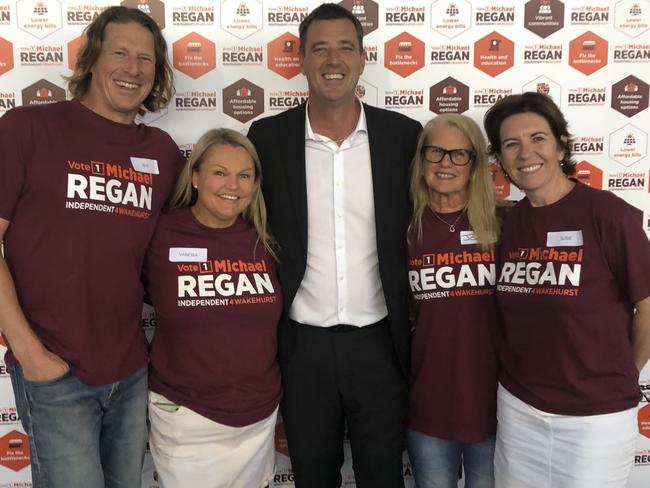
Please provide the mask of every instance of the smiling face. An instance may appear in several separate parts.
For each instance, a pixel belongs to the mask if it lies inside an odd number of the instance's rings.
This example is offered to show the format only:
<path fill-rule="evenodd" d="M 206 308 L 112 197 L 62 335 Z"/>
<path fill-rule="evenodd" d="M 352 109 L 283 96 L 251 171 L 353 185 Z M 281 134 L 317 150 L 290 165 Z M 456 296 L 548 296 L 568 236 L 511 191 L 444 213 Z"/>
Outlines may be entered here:
<path fill-rule="evenodd" d="M 356 102 L 355 91 L 359 77 L 363 71 L 365 64 L 365 54 L 359 45 L 355 28 L 352 22 L 347 19 L 335 19 L 333 20 L 317 20 L 310 24 L 307 31 L 305 45 L 301 55 L 301 71 L 306 76 L 309 88 L 310 103 L 324 104 L 330 106 L 344 105 Z"/>
<path fill-rule="evenodd" d="M 564 157 L 565 153 L 555 137 L 548 123 L 544 117 L 532 112 L 524 112 L 507 117 L 501 124 L 500 131 L 501 151 L 499 155 L 502 166 L 514 183 L 522 189 L 529 197 L 534 196 L 544 197 L 554 194 L 557 190 L 566 184 L 567 180 L 562 170 L 560 162 Z"/>
<path fill-rule="evenodd" d="M 430 163 L 423 159 L 423 172 L 425 181 L 429 190 L 430 198 L 434 208 L 438 208 L 437 202 L 442 198 L 450 204 L 445 207 L 463 206 L 467 200 L 467 193 L 473 161 L 464 166 L 457 166 L 452 164 L 449 153 L 438 163 Z M 447 150 L 454 149 L 465 149 L 472 152 L 473 148 L 469 139 L 459 128 L 444 124 L 434 126 L 426 144 Z"/>
<path fill-rule="evenodd" d="M 218 228 L 228 227 L 232 225 L 240 214 L 249 206 L 255 189 L 255 174 L 254 163 L 248 152 L 243 147 L 220 144 L 212 146 L 208 149 L 198 169 L 192 173 L 192 183 L 198 194 L 197 202 L 192 206 L 192 213 L 201 223 L 209 227 Z"/>
<path fill-rule="evenodd" d="M 155 79 L 155 54 L 154 39 L 152 33 L 139 23 L 108 23 L 105 29 L 99 57 L 91 69 L 92 77 L 89 89 L 82 103 L 98 114 L 115 122 L 129 124 L 133 122 L 142 103 L 150 93 Z"/>

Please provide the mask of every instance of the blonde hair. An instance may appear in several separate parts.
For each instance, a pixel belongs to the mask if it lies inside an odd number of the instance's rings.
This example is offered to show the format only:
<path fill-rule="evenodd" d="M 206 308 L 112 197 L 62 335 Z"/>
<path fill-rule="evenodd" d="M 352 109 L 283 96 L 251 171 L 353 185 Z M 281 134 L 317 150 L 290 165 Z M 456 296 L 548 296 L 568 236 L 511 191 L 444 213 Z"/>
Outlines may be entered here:
<path fill-rule="evenodd" d="M 461 131 L 469 140 L 475 153 L 474 157 L 470 163 L 470 177 L 467 190 L 468 198 L 466 206 L 470 227 L 475 235 L 480 249 L 485 250 L 492 248 L 499 238 L 500 234 L 500 224 L 494 208 L 505 204 L 497 198 L 489 169 L 489 164 L 485 139 L 478 125 L 469 117 L 458 114 L 442 114 L 429 121 L 425 126 L 418 140 L 416 152 L 411 165 L 410 192 L 412 207 L 412 216 L 408 231 L 409 242 L 413 235 L 421 242 L 422 236 L 422 216 L 430 201 L 429 190 L 424 177 L 424 164 L 430 164 L 425 161 L 423 155 L 423 148 L 428 142 L 435 129 L 443 124 L 450 127 L 454 127 Z"/>
<path fill-rule="evenodd" d="M 191 207 L 196 203 L 199 194 L 192 184 L 192 177 L 194 172 L 199 171 L 209 149 L 214 146 L 225 145 L 243 148 L 250 156 L 254 164 L 255 177 L 253 190 L 250 204 L 242 213 L 242 217 L 253 224 L 258 234 L 258 242 L 262 242 L 267 251 L 277 260 L 276 251 L 277 245 L 267 229 L 267 212 L 261 189 L 262 178 L 261 165 L 256 149 L 248 138 L 235 130 L 224 128 L 210 130 L 202 135 L 197 142 L 186 164 L 180 174 L 174 191 L 167 204 L 168 209 L 174 208 Z"/>

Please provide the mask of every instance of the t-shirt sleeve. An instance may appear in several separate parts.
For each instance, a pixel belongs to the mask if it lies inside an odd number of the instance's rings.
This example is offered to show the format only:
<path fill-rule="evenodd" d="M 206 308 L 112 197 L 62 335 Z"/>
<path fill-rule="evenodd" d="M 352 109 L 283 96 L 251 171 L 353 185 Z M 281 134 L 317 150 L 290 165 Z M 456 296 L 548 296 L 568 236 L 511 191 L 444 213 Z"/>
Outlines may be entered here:
<path fill-rule="evenodd" d="M 635 303 L 650 296 L 650 243 L 642 227 L 643 215 L 641 211 L 620 199 L 616 197 L 606 203 L 608 208 L 603 210 L 605 214 L 601 222 L 601 240 L 606 260 L 616 279 L 631 302 Z"/>
<path fill-rule="evenodd" d="M 171 136 L 164 132 L 163 133 L 167 139 L 167 141 L 169 148 L 169 152 L 171 156 L 171 169 L 174 176 L 173 180 L 176 184 L 176 182 L 181 172 L 184 167 L 187 160 L 184 156 L 179 147 Z"/>
<path fill-rule="evenodd" d="M 29 139 L 31 128 L 23 122 L 17 111 L 11 110 L 0 118 L 0 161 L 0 218 L 11 221 L 20 196 L 22 192 L 25 176 L 25 161 L 28 156 L 24 141 Z"/>
<path fill-rule="evenodd" d="M 175 193 L 179 178 L 187 162 L 187 160 L 174 140 L 168 135 L 169 143 L 169 152 L 171 156 L 171 167 L 172 177 L 170 180 L 170 185 L 167 197 L 167 204 L 169 201 Z"/>

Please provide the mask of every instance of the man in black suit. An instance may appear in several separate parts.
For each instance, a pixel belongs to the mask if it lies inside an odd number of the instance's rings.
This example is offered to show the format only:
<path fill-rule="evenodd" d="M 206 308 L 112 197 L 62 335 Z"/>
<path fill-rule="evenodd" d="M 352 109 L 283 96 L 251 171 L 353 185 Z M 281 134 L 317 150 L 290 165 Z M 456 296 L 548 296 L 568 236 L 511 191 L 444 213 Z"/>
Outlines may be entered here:
<path fill-rule="evenodd" d="M 357 488 L 403 488 L 402 461 L 410 335 L 406 306 L 405 227 L 408 217 L 407 173 L 421 125 L 403 115 L 361 104 L 354 93 L 365 63 L 362 28 L 356 17 L 340 5 L 324 4 L 315 9 L 300 25 L 300 49 L 302 70 L 309 84 L 308 104 L 253 123 L 248 134 L 258 150 L 263 167 L 263 189 L 269 212 L 271 230 L 279 244 L 279 270 L 288 318 L 280 327 L 280 360 L 283 376 L 284 394 L 282 408 L 296 488 L 340 488 L 344 429 L 347 422 Z"/>

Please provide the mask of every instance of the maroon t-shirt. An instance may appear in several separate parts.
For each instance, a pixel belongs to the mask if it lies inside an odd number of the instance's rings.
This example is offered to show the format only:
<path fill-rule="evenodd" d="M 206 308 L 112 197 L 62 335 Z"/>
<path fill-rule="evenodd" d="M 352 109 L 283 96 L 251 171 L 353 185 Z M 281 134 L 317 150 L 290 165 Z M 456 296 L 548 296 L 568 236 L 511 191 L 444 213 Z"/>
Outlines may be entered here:
<path fill-rule="evenodd" d="M 542 207 L 532 207 L 527 199 L 521 200 L 507 216 L 504 222 L 497 296 L 505 328 L 505 336 L 501 356 L 503 368 L 500 380 L 506 389 L 525 402 L 545 412 L 568 415 L 589 415 L 610 413 L 634 407 L 639 401 L 638 372 L 633 361 L 631 338 L 634 303 L 650 296 L 650 244 L 642 229 L 642 212 L 611 193 L 576 184 L 569 194 L 556 203 Z"/>
<path fill-rule="evenodd" d="M 0 120 L 0 216 L 11 222 L 4 238 L 6 260 L 14 280 L 20 304 L 30 324 L 45 346 L 68 362 L 79 379 L 90 384 L 106 384 L 123 378 L 146 365 L 146 343 L 141 324 L 143 290 L 140 279 L 143 259 L 160 210 L 169 194 L 182 163 L 178 147 L 164 131 L 142 125 L 119 124 L 99 116 L 75 100 L 37 107 L 20 107 L 6 113 Z M 16 361 L 9 350 L 6 358 L 10 365 Z"/>
<path fill-rule="evenodd" d="M 189 208 L 174 209 L 161 218 L 146 259 L 145 272 L 148 293 L 155 309 L 157 321 L 150 357 L 150 389 L 219 423 L 236 427 L 248 425 L 268 417 L 278 405 L 281 391 L 279 368 L 277 362 L 277 327 L 282 308 L 280 287 L 277 281 L 274 261 L 261 243 L 253 226 L 240 218 L 229 228 L 210 228 L 198 223 Z"/>
<path fill-rule="evenodd" d="M 427 208 L 422 217 L 423 238 L 421 242 L 414 236 L 409 246 L 408 260 L 410 293 L 414 322 L 408 428 L 428 435 L 458 442 L 479 442 L 494 434 L 496 429 L 496 393 L 498 370 L 498 352 L 500 333 L 494 294 L 496 279 L 495 251 L 479 251 L 466 214 L 462 216 L 456 225 L 456 232 L 450 232 L 449 227 L 435 217 L 431 210 Z M 441 215 L 445 221 L 454 222 L 460 213 L 456 212 Z"/>

